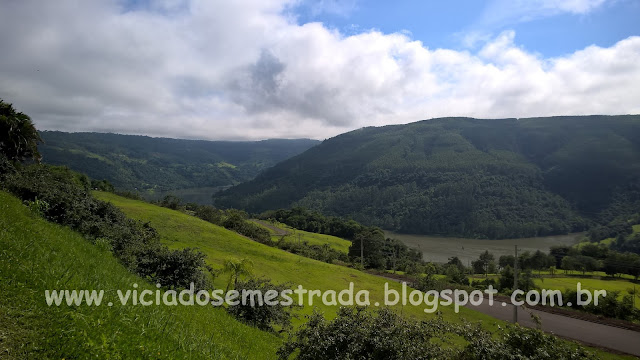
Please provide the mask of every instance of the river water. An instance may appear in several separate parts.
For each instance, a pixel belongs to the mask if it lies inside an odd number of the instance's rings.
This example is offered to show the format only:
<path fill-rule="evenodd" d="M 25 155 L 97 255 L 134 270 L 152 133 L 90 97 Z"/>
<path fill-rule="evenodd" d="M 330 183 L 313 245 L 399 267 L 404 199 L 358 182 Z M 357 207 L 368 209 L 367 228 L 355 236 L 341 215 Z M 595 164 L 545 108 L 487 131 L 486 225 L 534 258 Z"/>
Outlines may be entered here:
<path fill-rule="evenodd" d="M 584 238 L 585 233 L 576 233 L 565 235 L 561 235 L 529 238 L 494 240 L 486 240 L 463 238 L 430 236 L 422 235 L 399 234 L 389 231 L 385 231 L 386 237 L 399 239 L 408 246 L 422 251 L 424 260 L 427 261 L 441 263 L 446 263 L 450 257 L 457 256 L 466 267 L 470 261 L 476 260 L 481 253 L 487 250 L 495 256 L 496 262 L 501 255 L 514 254 L 514 246 L 518 244 L 518 252 L 521 253 L 525 251 L 535 252 L 537 249 L 547 253 L 551 246 L 558 245 L 572 245 L 577 243 Z"/>

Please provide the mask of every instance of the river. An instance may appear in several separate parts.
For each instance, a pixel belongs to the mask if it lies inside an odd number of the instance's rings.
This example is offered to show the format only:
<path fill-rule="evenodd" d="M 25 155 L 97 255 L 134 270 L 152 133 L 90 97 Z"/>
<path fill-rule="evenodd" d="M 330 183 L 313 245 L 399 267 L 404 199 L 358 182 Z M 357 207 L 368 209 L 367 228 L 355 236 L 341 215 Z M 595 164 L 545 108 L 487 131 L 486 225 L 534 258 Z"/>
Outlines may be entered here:
<path fill-rule="evenodd" d="M 515 245 L 518 245 L 518 249 L 519 253 L 526 251 L 534 252 L 540 250 L 547 253 L 550 247 L 556 245 L 572 245 L 577 243 L 584 237 L 585 233 L 575 233 L 566 235 L 562 235 L 528 238 L 496 240 L 487 240 L 463 238 L 430 236 L 422 235 L 399 234 L 389 231 L 384 231 L 387 237 L 399 239 L 408 246 L 422 251 L 424 260 L 427 261 L 441 263 L 446 263 L 450 257 L 457 256 L 462 261 L 464 265 L 468 265 L 471 261 L 476 260 L 481 253 L 487 250 L 495 256 L 496 260 L 502 255 L 513 254 Z"/>

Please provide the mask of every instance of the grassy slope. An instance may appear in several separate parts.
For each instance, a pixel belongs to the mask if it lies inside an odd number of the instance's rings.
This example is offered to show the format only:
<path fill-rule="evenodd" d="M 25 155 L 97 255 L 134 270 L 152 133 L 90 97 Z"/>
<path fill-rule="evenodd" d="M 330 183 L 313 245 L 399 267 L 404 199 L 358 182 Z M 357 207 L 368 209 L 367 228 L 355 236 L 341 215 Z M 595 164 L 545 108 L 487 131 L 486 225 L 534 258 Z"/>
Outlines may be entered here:
<path fill-rule="evenodd" d="M 130 273 L 107 251 L 93 245 L 78 234 L 65 227 L 49 223 L 32 215 L 17 199 L 0 191 L 0 294 L 0 359 L 49 358 L 87 358 L 90 354 L 103 358 L 152 358 L 156 359 L 201 358 L 273 358 L 281 340 L 275 336 L 241 324 L 221 310 L 206 307 L 120 306 L 114 291 L 132 289 L 132 283 L 140 283 L 140 289 L 156 289 L 138 277 Z M 44 297 L 44 289 L 105 289 L 105 299 L 112 298 L 117 305 L 96 307 L 47 307 Z"/>
<path fill-rule="evenodd" d="M 355 289 L 370 289 L 372 303 L 382 300 L 385 279 L 349 268 L 328 264 L 289 253 L 246 239 L 233 232 L 180 212 L 125 198 L 110 193 L 96 192 L 95 196 L 102 200 L 109 201 L 120 208 L 130 217 L 151 222 L 165 242 L 172 248 L 197 247 L 207 255 L 207 261 L 216 268 L 220 268 L 224 259 L 231 257 L 246 257 L 253 261 L 255 275 L 264 275 L 277 282 L 290 282 L 296 285 L 301 284 L 307 289 L 334 290 L 344 289 L 350 281 L 355 283 Z M 471 321 L 481 321 L 485 329 L 494 330 L 504 322 L 463 307 L 459 314 L 455 314 L 452 307 L 440 307 L 444 319 L 455 322 L 465 319 Z M 409 305 L 402 308 L 395 306 L 403 314 L 419 318 L 427 316 L 421 308 Z M 616 355 L 596 349 L 590 349 L 603 359 L 626 359 L 630 357 Z M 318 308 L 328 317 L 334 317 L 336 308 L 319 304 Z M 399 290 L 401 286 L 393 281 L 389 281 L 390 287 Z M 227 279 L 217 279 L 218 286 L 222 287 Z M 310 313 L 312 309 L 307 306 L 302 313 Z"/>
<path fill-rule="evenodd" d="M 207 255 L 207 261 L 215 268 L 221 268 L 223 261 L 231 257 L 251 259 L 254 265 L 254 274 L 263 275 L 279 283 L 286 282 L 293 283 L 296 288 L 299 283 L 307 289 L 332 290 L 347 289 L 349 282 L 354 282 L 356 291 L 360 289 L 369 289 L 372 304 L 378 301 L 382 303 L 383 299 L 385 279 L 349 268 L 325 263 L 293 254 L 252 241 L 240 236 L 233 232 L 186 214 L 138 201 L 127 199 L 108 193 L 99 192 L 94 194 L 100 199 L 112 202 L 132 218 L 148 221 L 157 229 L 162 239 L 172 248 L 195 247 Z M 502 322 L 478 312 L 462 308 L 459 314 L 455 314 L 452 307 L 441 307 L 445 320 L 458 321 L 462 318 L 472 321 L 482 320 L 490 330 Z M 418 317 L 430 316 L 423 312 L 424 307 L 416 307 L 408 305 L 402 310 L 406 314 Z M 328 317 L 334 316 L 337 307 L 318 304 L 318 308 L 325 312 Z M 394 281 L 389 281 L 390 287 L 399 290 L 401 285 Z M 217 286 L 223 287 L 227 278 L 217 278 Z M 308 305 L 302 312 L 310 313 L 311 309 Z"/>
<path fill-rule="evenodd" d="M 287 239 L 292 240 L 298 240 L 305 241 L 312 245 L 318 245 L 329 244 L 334 249 L 344 253 L 348 253 L 351 241 L 330 235 L 321 234 L 309 232 L 293 228 L 285 224 L 279 223 L 269 223 L 270 226 L 280 229 L 280 233 L 284 232 L 288 233 Z M 263 225 L 258 222 L 253 222 L 268 230 L 272 235 L 272 240 L 277 241 L 282 237 L 277 235 L 273 229 Z"/>

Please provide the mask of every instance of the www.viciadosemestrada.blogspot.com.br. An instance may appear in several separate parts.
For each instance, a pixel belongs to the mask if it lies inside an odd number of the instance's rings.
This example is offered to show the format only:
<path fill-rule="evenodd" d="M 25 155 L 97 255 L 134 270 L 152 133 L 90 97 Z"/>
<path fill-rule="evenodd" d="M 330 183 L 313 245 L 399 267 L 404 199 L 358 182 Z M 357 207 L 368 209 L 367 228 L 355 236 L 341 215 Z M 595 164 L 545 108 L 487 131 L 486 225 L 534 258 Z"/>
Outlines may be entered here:
<path fill-rule="evenodd" d="M 435 313 L 439 306 L 453 306 L 456 313 L 465 305 L 479 306 L 487 300 L 489 307 L 494 305 L 494 296 L 499 292 L 490 285 L 487 289 L 468 291 L 459 289 L 429 290 L 424 292 L 410 288 L 406 282 L 402 283 L 399 290 L 393 289 L 385 282 L 382 302 L 371 300 L 370 291 L 365 289 L 355 291 L 355 285 L 352 281 L 344 290 L 309 290 L 300 285 L 295 288 L 281 291 L 273 290 L 246 289 L 225 291 L 221 289 L 196 291 L 192 283 L 188 289 L 180 290 L 165 290 L 158 284 L 156 289 L 140 289 L 138 284 L 133 284 L 131 289 L 110 291 L 116 296 L 111 299 L 105 297 L 105 290 L 45 290 L 45 301 L 50 306 L 113 306 L 117 304 L 124 306 L 204 306 L 208 305 L 217 306 L 311 306 L 320 303 L 326 306 L 394 306 L 399 305 L 424 306 L 424 313 Z M 511 293 L 510 302 L 514 306 L 529 305 L 570 306 L 573 304 L 563 302 L 562 292 L 558 290 L 531 290 L 527 292 L 517 289 Z M 579 281 L 576 286 L 578 307 L 592 303 L 596 306 L 600 298 L 607 295 L 606 290 L 596 290 L 592 292 L 582 288 Z M 501 306 L 506 306 L 507 302 L 501 302 Z"/>

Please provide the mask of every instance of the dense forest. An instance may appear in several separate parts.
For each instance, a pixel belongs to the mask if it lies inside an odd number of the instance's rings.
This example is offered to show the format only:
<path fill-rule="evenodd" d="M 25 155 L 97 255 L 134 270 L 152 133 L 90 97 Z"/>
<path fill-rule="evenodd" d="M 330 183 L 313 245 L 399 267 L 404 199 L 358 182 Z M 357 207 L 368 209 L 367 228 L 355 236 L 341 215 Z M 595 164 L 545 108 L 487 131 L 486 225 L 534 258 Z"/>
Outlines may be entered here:
<path fill-rule="evenodd" d="M 69 133 L 54 131 L 44 131 L 40 134 L 45 143 L 38 146 L 45 162 L 54 165 L 62 165 L 86 174 L 94 179 L 106 179 L 120 190 L 159 191 L 199 187 L 227 187 L 253 178 L 261 171 L 283 160 L 300 153 L 317 144 L 317 140 L 301 139 L 292 140 L 280 139 L 257 141 L 215 141 L 187 140 L 113 134 L 91 133 Z"/>
<path fill-rule="evenodd" d="M 273 209 L 300 206 L 328 215 L 352 218 L 361 223 L 408 233 L 451 235 L 469 237 L 502 238 L 538 236 L 585 230 L 597 224 L 608 224 L 616 218 L 626 218 L 640 209 L 640 116 L 598 116 L 487 120 L 464 118 L 443 118 L 402 125 L 363 128 L 331 138 L 301 154 L 266 170 L 253 180 L 233 187 L 214 196 L 216 206 L 238 208 L 257 213 Z"/>

